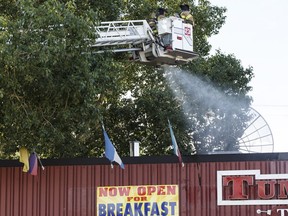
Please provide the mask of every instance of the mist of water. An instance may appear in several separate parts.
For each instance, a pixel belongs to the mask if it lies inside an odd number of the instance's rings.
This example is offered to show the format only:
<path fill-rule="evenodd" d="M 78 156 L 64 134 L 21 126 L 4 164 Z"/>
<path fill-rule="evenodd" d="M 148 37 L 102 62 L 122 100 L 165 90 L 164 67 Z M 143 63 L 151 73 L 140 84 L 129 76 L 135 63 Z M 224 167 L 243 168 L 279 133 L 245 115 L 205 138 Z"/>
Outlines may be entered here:
<path fill-rule="evenodd" d="M 168 82 L 170 87 L 174 94 L 177 99 L 182 102 L 184 112 L 189 112 L 189 105 L 196 101 L 201 105 L 203 109 L 216 108 L 224 110 L 231 110 L 240 106 L 241 101 L 236 101 L 229 97 L 222 91 L 212 84 L 204 81 L 204 79 L 178 68 L 168 67 L 165 70 L 165 76 Z"/>
<path fill-rule="evenodd" d="M 182 106 L 183 111 L 187 118 L 187 122 L 190 126 L 196 133 L 200 130 L 204 130 L 205 127 L 214 125 L 219 126 L 219 119 L 224 118 L 225 114 L 229 113 L 233 115 L 233 113 L 237 113 L 240 107 L 244 107 L 243 102 L 239 101 L 239 99 L 235 99 L 235 97 L 226 95 L 223 91 L 218 88 L 211 82 L 205 81 L 205 77 L 199 77 L 190 73 L 186 72 L 182 69 L 171 67 L 165 67 L 164 69 L 166 78 L 168 83 L 176 98 Z M 217 135 L 217 129 L 209 130 L 208 131 L 206 127 L 205 133 L 212 133 L 203 135 L 207 137 L 212 137 L 219 136 L 219 132 Z M 221 128 L 232 128 L 232 125 L 222 125 L 225 124 L 233 124 L 230 122 L 221 121 Z M 213 123 L 218 120 L 217 124 Z"/>

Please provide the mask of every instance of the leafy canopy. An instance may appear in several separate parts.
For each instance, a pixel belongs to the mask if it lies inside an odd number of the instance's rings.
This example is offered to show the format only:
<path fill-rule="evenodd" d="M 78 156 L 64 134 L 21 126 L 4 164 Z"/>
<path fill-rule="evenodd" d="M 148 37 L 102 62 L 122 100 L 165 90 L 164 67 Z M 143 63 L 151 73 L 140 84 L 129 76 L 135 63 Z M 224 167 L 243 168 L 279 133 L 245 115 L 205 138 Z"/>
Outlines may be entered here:
<path fill-rule="evenodd" d="M 168 8 L 170 14 L 179 13 L 179 4 L 184 2 L 171 0 L 163 1 L 142 0 L 122 1 L 111 1 L 44 0 L 10 1 L 4 0 L 0 8 L 0 116 L 0 157 L 11 158 L 20 146 L 27 146 L 31 151 L 35 149 L 43 157 L 55 158 L 72 157 L 93 157 L 102 155 L 104 150 L 103 139 L 100 125 L 103 121 L 107 132 L 121 155 L 129 155 L 129 141 L 139 140 L 141 144 L 143 154 L 161 154 L 172 153 L 167 120 L 170 119 L 180 149 L 187 154 L 193 153 L 193 143 L 199 152 L 207 152 L 216 148 L 237 150 L 237 140 L 243 132 L 247 118 L 245 112 L 251 100 L 247 95 L 251 89 L 248 85 L 253 76 L 252 68 L 244 69 L 239 61 L 232 55 L 225 55 L 219 52 L 209 57 L 210 46 L 208 38 L 218 33 L 225 21 L 225 8 L 213 6 L 206 0 L 188 2 L 196 22 L 194 33 L 195 51 L 199 53 L 200 58 L 180 69 L 212 85 L 225 95 L 235 101 L 244 101 L 231 110 L 223 109 L 212 104 L 204 106 L 196 91 L 183 92 L 182 101 L 175 96 L 177 89 L 171 89 L 166 69 L 150 67 L 128 62 L 128 53 L 118 54 L 92 54 L 89 47 L 96 38 L 94 27 L 101 21 L 125 19 L 148 19 L 159 6 Z M 185 86 L 193 86 L 194 82 L 190 81 Z M 183 108 L 187 104 L 190 108 L 189 112 Z M 211 114 L 208 119 L 207 113 Z"/>

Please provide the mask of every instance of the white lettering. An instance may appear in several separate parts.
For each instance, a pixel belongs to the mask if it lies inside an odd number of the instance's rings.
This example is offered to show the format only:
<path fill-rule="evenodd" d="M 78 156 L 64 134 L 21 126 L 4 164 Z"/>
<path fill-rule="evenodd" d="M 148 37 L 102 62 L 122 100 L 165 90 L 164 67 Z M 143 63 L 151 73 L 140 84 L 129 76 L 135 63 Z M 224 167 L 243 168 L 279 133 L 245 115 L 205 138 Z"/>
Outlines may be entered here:
<path fill-rule="evenodd" d="M 288 212 L 288 209 L 277 209 L 277 214 L 280 210 L 280 216 L 285 216 L 285 212 Z"/>

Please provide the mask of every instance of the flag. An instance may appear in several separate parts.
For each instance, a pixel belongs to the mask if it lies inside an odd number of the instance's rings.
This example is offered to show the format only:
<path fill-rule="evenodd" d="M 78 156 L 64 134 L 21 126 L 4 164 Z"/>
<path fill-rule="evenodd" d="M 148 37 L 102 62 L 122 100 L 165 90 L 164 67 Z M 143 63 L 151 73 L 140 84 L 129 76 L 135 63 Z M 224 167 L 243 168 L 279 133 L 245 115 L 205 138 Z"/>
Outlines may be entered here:
<path fill-rule="evenodd" d="M 34 152 L 30 155 L 29 160 L 29 169 L 28 173 L 30 173 L 32 175 L 37 175 L 38 163 L 38 158 L 36 153 Z"/>
<path fill-rule="evenodd" d="M 23 172 L 28 172 L 29 170 L 29 153 L 27 149 L 28 148 L 22 147 L 19 150 L 20 156 L 19 161 L 24 164 L 23 168 Z"/>
<path fill-rule="evenodd" d="M 102 126 L 105 142 L 105 154 L 106 158 L 108 158 L 111 162 L 112 163 L 114 161 L 118 163 L 122 169 L 124 169 L 124 165 L 115 148 L 109 138 L 109 137 L 106 132 L 103 126 Z"/>
<path fill-rule="evenodd" d="M 184 165 L 184 164 L 182 160 L 181 154 L 176 141 L 176 138 L 175 138 L 173 130 L 169 120 L 168 120 L 170 132 L 172 142 L 172 146 L 174 150 L 174 154 L 177 156 L 178 156 L 179 161 L 182 165 L 183 167 Z"/>

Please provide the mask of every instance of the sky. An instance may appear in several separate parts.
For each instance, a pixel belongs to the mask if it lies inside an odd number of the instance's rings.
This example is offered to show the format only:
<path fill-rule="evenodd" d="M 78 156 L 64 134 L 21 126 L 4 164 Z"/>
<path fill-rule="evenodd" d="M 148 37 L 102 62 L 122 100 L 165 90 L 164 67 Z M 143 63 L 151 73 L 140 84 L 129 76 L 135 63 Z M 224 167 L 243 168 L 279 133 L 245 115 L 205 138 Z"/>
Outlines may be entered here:
<path fill-rule="evenodd" d="M 288 152 L 288 57 L 288 0 L 215 0 L 210 0 L 211 4 L 227 8 L 225 25 L 220 29 L 219 34 L 211 37 L 209 41 L 212 46 L 212 54 L 218 49 L 227 54 L 234 54 L 236 58 L 240 60 L 245 69 L 251 65 L 255 76 L 250 83 L 253 89 L 249 95 L 253 97 L 252 107 L 262 116 L 269 126 L 272 132 L 274 141 L 274 152 Z"/>

